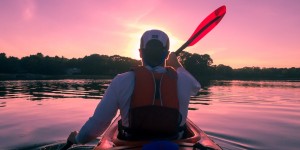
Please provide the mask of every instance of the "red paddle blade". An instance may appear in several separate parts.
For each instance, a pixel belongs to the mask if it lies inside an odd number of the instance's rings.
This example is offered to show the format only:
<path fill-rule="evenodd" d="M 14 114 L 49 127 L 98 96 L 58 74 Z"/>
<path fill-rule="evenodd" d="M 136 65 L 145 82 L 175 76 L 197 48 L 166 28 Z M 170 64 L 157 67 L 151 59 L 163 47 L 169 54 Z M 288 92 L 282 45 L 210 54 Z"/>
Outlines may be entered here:
<path fill-rule="evenodd" d="M 201 39 L 217 25 L 221 20 L 225 14 L 226 12 L 226 6 L 224 5 L 220 7 L 213 12 L 202 21 L 191 36 L 188 41 L 192 41 L 188 44 L 188 46 L 192 46 L 196 43 Z"/>
<path fill-rule="evenodd" d="M 197 28 L 189 39 L 174 53 L 178 56 L 186 47 L 194 45 L 196 43 L 202 38 L 216 26 L 221 20 L 224 16 L 226 12 L 226 6 L 221 6 L 204 19 Z"/>

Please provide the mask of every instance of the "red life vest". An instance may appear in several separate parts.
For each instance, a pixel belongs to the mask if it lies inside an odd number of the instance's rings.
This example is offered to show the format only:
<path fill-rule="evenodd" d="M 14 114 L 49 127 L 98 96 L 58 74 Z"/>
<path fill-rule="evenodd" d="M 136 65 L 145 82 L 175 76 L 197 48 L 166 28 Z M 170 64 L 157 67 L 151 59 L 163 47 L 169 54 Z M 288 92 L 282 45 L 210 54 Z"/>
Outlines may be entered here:
<path fill-rule="evenodd" d="M 164 73 L 155 73 L 150 71 L 144 67 L 138 67 L 133 70 L 135 74 L 135 84 L 133 93 L 131 97 L 131 102 L 129 112 L 129 130 L 131 134 L 138 135 L 143 137 L 154 138 L 166 138 L 173 137 L 178 135 L 179 127 L 181 120 L 181 116 L 179 110 L 179 104 L 177 90 L 177 73 L 173 68 L 169 67 L 165 68 L 168 70 Z"/>

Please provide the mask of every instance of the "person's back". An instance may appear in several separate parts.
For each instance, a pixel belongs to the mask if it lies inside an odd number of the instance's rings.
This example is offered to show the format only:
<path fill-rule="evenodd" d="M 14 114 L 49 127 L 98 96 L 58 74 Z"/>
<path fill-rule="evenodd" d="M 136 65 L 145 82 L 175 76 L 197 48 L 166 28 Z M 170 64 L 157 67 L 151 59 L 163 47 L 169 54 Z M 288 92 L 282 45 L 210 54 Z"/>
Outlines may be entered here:
<path fill-rule="evenodd" d="M 85 124 L 81 129 L 78 135 L 75 131 L 67 138 L 72 142 L 81 143 L 85 143 L 101 135 L 108 126 L 119 109 L 122 120 L 120 123 L 120 131 L 125 133 L 119 136 L 123 138 L 133 138 L 131 139 L 141 138 L 139 133 L 143 133 L 146 138 L 173 138 L 177 136 L 185 122 L 187 115 L 190 96 L 195 94 L 200 90 L 200 85 L 181 65 L 177 60 L 177 56 L 173 53 L 169 54 L 169 40 L 167 35 L 163 32 L 158 30 L 149 30 L 143 34 L 141 39 L 140 54 L 144 65 L 122 74 L 117 75 L 112 81 L 103 98 L 97 107 L 94 114 Z M 165 61 L 169 55 L 167 63 L 170 67 L 166 68 Z"/>
<path fill-rule="evenodd" d="M 121 131 L 119 135 L 124 139 L 131 139 L 172 138 L 176 138 L 180 128 L 179 127 L 181 120 L 179 109 L 179 102 L 177 92 L 177 73 L 173 68 L 169 67 L 166 70 L 166 72 L 162 73 L 153 72 L 144 67 L 138 67 L 133 70 L 135 76 L 135 80 L 134 89 L 130 99 L 130 107 L 128 113 L 129 113 L 128 117 L 129 125 L 128 127 L 118 126 L 120 127 L 119 131 Z"/>

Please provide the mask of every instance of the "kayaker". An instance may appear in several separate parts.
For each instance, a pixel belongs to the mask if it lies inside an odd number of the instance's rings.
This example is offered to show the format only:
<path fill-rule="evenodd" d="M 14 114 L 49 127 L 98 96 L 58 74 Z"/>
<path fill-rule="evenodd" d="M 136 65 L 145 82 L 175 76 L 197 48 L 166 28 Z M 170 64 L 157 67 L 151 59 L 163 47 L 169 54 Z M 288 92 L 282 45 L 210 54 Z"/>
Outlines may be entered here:
<path fill-rule="evenodd" d="M 102 134 L 110 124 L 112 120 L 116 115 L 119 110 L 122 119 L 119 127 L 121 132 L 120 137 L 125 138 L 131 138 L 138 134 L 137 139 L 140 136 L 148 134 L 152 136 L 162 135 L 163 138 L 175 135 L 178 139 L 184 132 L 179 128 L 184 127 L 188 112 L 188 107 L 191 96 L 196 94 L 200 89 L 200 84 L 191 74 L 182 67 L 175 54 L 169 52 L 169 38 L 163 31 L 157 30 L 147 30 L 142 36 L 139 50 L 143 65 L 130 71 L 117 75 L 112 81 L 105 93 L 102 99 L 96 108 L 94 113 L 82 127 L 79 132 L 75 131 L 69 135 L 68 140 L 75 144 L 84 144 L 96 138 Z"/>

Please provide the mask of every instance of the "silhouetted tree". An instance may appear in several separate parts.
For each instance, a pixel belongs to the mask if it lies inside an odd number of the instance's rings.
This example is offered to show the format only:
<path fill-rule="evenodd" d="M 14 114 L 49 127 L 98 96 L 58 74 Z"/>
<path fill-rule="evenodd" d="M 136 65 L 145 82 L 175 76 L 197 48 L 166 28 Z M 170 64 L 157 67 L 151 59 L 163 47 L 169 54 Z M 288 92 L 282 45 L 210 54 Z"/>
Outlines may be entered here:
<path fill-rule="evenodd" d="M 11 56 L 7 58 L 5 53 L 0 53 L 0 73 L 18 73 L 20 69 L 19 59 L 16 57 Z"/>
<path fill-rule="evenodd" d="M 213 61 L 210 56 L 206 54 L 202 55 L 196 54 L 191 54 L 187 52 L 182 52 L 180 55 L 180 60 L 183 66 L 197 79 L 208 79 L 211 74 L 211 70 L 210 68 L 213 62 Z"/>
<path fill-rule="evenodd" d="M 67 59 L 66 66 L 68 68 L 79 68 L 80 64 L 80 63 L 82 60 L 82 58 L 77 58 L 79 59 L 73 58 L 68 60 Z"/>
<path fill-rule="evenodd" d="M 137 66 L 141 65 L 141 61 L 135 60 L 131 58 L 127 57 L 123 57 L 118 55 L 114 55 L 110 57 L 111 66 L 110 70 L 110 74 L 112 75 L 116 75 L 116 74 L 128 71 L 132 68 Z"/>
<path fill-rule="evenodd" d="M 0 73 L 7 73 L 7 65 L 6 67 L 7 62 L 7 58 L 5 53 L 0 53 Z"/>
<path fill-rule="evenodd" d="M 222 79 L 226 78 L 224 79 L 232 78 L 233 74 L 233 70 L 230 66 L 222 65 L 224 64 L 220 64 L 216 66 L 212 66 L 212 71 L 213 73 L 211 74 L 214 74 L 214 78 L 218 78 Z"/>
<path fill-rule="evenodd" d="M 55 75 L 64 74 L 64 73 L 66 69 L 66 65 L 67 59 L 62 57 L 61 58 L 57 56 L 53 57 L 46 56 L 45 58 L 42 53 L 38 53 L 35 55 L 31 55 L 28 57 L 23 57 L 21 60 L 21 66 L 27 73 L 42 74 Z"/>
<path fill-rule="evenodd" d="M 81 69 L 83 74 L 100 75 L 100 74 L 104 75 L 107 74 L 109 63 L 109 57 L 105 55 L 93 54 L 89 56 L 86 56 L 81 60 L 80 65 L 80 69 Z"/>
<path fill-rule="evenodd" d="M 43 55 L 40 53 L 39 53 L 35 55 L 32 55 L 21 58 L 21 66 L 24 70 L 25 72 L 30 73 L 35 73 L 39 74 L 43 68 L 41 65 L 42 63 Z"/>

